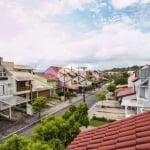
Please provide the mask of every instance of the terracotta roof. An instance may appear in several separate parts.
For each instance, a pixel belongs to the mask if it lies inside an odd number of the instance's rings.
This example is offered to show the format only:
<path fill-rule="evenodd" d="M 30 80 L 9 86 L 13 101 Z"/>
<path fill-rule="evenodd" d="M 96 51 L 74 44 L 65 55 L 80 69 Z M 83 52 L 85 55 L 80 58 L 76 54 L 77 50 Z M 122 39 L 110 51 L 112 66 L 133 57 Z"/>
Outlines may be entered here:
<path fill-rule="evenodd" d="M 114 91 L 117 93 L 125 89 L 126 88 L 118 88 Z"/>
<path fill-rule="evenodd" d="M 81 132 L 67 148 L 67 150 L 150 150 L 150 111 L 148 111 L 141 114 L 137 115 L 118 121 L 102 126 L 89 130 L 82 132 Z"/>
<path fill-rule="evenodd" d="M 50 74 L 55 72 L 57 74 L 61 68 L 56 66 L 51 66 L 47 69 L 46 69 L 45 73 L 46 73 Z"/>
<path fill-rule="evenodd" d="M 61 68 L 62 67 L 52 66 L 50 67 L 57 72 L 59 72 L 59 71 Z"/>
<path fill-rule="evenodd" d="M 39 75 L 50 81 L 57 81 L 57 78 L 54 76 L 50 74 L 47 74 L 43 73 L 45 74 L 41 74 Z"/>
<path fill-rule="evenodd" d="M 121 97 L 134 94 L 135 92 L 133 88 L 134 87 L 129 87 L 127 88 L 123 88 L 119 90 L 118 91 L 117 93 L 117 97 Z"/>

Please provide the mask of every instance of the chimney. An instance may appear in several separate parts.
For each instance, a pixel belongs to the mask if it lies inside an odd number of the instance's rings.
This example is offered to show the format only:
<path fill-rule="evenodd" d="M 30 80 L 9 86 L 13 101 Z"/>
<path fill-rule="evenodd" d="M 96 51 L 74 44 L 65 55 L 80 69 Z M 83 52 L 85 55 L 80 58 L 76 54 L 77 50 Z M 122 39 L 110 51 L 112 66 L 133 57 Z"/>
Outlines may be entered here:
<path fill-rule="evenodd" d="M 3 57 L 0 57 L 0 65 L 2 65 L 3 59 Z"/>

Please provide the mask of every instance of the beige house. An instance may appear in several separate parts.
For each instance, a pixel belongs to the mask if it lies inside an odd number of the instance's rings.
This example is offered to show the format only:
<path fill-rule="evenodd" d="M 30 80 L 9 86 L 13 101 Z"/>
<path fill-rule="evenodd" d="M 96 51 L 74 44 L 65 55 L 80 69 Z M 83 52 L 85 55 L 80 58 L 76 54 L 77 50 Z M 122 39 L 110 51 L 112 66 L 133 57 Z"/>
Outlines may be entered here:
<path fill-rule="evenodd" d="M 33 72 L 33 68 L 29 66 L 25 65 L 15 65 L 14 62 L 9 62 L 3 61 L 2 63 L 3 65 L 8 71 L 12 76 L 13 94 L 14 95 L 21 96 L 26 98 L 31 99 L 35 98 L 39 96 L 44 96 L 49 97 L 50 95 L 50 88 L 46 85 L 39 81 L 34 78 Z"/>

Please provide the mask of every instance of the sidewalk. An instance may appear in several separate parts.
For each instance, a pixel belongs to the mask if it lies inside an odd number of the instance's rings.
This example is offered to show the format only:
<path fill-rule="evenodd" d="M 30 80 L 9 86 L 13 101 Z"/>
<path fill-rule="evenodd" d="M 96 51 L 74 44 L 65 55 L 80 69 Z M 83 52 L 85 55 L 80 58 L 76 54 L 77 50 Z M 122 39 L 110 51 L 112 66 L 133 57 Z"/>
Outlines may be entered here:
<path fill-rule="evenodd" d="M 38 114 L 34 114 L 33 116 L 30 116 L 24 113 L 19 112 L 17 113 L 21 113 L 20 114 L 21 117 L 19 118 L 20 119 L 14 122 L 8 120 L 7 119 L 4 123 L 0 122 L 0 141 L 2 141 L 7 138 L 13 134 L 18 133 L 23 130 L 24 130 L 29 127 L 39 122 L 41 120 L 38 118 Z M 41 112 L 41 118 L 42 118 L 47 115 L 54 114 L 58 111 L 61 110 L 62 110 L 69 106 L 69 105 L 77 103 L 77 102 L 82 100 L 83 99 L 83 95 L 81 94 L 77 95 L 79 96 L 73 98 L 71 104 L 68 100 L 64 102 L 62 102 L 59 104 L 55 106 L 50 108 L 51 109 L 46 109 L 45 111 Z M 92 91 L 92 93 L 91 92 L 87 94 L 86 93 L 86 97 L 90 94 L 95 93 L 97 91 Z"/>
<path fill-rule="evenodd" d="M 122 108 L 118 101 L 114 100 L 107 100 L 103 102 L 103 105 L 106 106 L 102 108 L 101 106 L 101 102 L 98 102 L 95 104 L 94 105 L 88 112 L 90 118 L 93 118 L 91 117 L 95 116 L 99 118 L 103 118 L 103 117 L 108 119 L 119 120 L 125 118 L 125 112 L 124 108 Z M 127 110 L 132 114 L 136 113 L 134 111 L 134 110 Z"/>

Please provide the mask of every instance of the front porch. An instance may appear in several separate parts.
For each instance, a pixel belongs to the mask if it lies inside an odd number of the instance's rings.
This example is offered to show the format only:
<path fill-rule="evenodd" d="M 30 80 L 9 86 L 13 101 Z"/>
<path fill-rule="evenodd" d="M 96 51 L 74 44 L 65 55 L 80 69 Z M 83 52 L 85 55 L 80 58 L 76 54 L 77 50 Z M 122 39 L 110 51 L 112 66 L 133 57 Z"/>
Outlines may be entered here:
<path fill-rule="evenodd" d="M 121 107 L 122 105 L 125 109 L 125 117 L 129 117 L 133 115 L 137 114 L 137 99 L 135 94 L 133 95 L 126 96 L 122 98 Z"/>
<path fill-rule="evenodd" d="M 10 95 L 8 96 L 2 96 L 0 99 L 0 115 L 6 118 L 11 120 L 12 118 L 12 107 L 16 107 L 18 105 L 25 103 L 27 104 L 30 100 L 23 97 Z"/>

